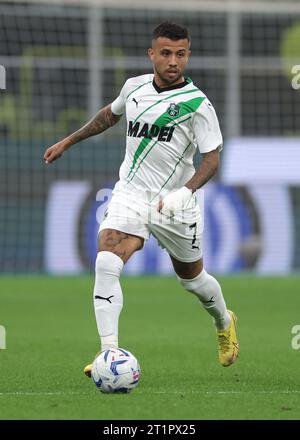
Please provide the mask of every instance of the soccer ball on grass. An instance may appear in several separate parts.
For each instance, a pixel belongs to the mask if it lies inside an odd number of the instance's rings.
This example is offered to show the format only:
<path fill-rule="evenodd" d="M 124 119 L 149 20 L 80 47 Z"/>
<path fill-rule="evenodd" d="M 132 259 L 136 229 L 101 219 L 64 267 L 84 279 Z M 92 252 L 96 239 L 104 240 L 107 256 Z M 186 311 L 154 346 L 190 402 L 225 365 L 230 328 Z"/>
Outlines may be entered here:
<path fill-rule="evenodd" d="M 133 390 L 137 385 L 139 381 L 141 370 L 138 362 L 134 355 L 128 351 L 120 348 L 116 349 L 109 349 L 102 352 L 97 356 L 93 363 L 92 370 L 92 378 L 97 388 L 104 393 L 127 393 Z"/>

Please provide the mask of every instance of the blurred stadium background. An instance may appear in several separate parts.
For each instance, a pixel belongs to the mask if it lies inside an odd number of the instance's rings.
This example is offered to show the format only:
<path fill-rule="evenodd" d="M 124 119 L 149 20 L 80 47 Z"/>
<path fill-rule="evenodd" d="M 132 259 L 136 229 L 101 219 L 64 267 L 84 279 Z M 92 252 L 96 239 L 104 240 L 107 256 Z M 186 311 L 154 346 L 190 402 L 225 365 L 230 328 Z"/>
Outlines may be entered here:
<path fill-rule="evenodd" d="M 55 274 L 78 274 L 92 270 L 96 250 L 97 212 L 99 217 L 107 201 L 104 197 L 118 177 L 118 170 L 125 151 L 125 129 L 124 120 L 106 133 L 77 145 L 51 167 L 44 166 L 42 156 L 46 148 L 79 127 L 102 106 L 114 100 L 127 77 L 146 73 L 153 70 L 146 53 L 153 28 L 166 18 L 188 26 L 192 37 L 192 54 L 187 73 L 212 101 L 218 114 L 225 141 L 222 159 L 222 170 L 216 178 L 205 187 L 205 259 L 208 270 L 224 274 L 248 271 L 261 274 L 287 274 L 300 269 L 300 83 L 295 66 L 300 65 L 300 6 L 298 1 L 184 1 L 84 0 L 26 1 L 0 1 L 0 63 L 6 70 L 6 89 L 2 78 L 0 117 L 0 272 L 45 272 Z M 170 273 L 171 267 L 167 254 L 151 239 L 143 250 L 136 254 L 126 267 L 129 274 Z"/>

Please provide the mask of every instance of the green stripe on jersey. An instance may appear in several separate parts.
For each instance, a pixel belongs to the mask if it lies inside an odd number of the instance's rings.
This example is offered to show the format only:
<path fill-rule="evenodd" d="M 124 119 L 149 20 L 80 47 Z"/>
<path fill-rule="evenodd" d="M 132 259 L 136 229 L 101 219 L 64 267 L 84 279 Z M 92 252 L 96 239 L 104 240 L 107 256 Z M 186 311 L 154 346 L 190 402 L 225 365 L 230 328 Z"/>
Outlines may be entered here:
<path fill-rule="evenodd" d="M 171 117 L 166 111 L 155 121 L 153 125 L 157 125 L 160 129 L 165 126 L 169 123 L 189 113 L 194 113 L 206 97 L 198 97 L 192 99 L 188 101 L 184 101 L 176 104 L 180 106 L 179 114 L 175 117 Z M 129 172 L 126 178 L 129 178 L 135 166 L 138 159 L 142 153 L 151 141 L 151 138 L 144 138 L 140 143 L 134 155 L 133 161 Z"/>
<path fill-rule="evenodd" d="M 172 177 L 173 176 L 175 172 L 177 167 L 183 158 L 185 153 L 191 144 L 191 141 L 187 146 L 183 152 L 181 156 L 175 165 L 175 166 L 172 172 L 168 178 L 164 183 L 157 194 L 150 200 L 150 203 L 159 195 L 162 190 Z"/>
<path fill-rule="evenodd" d="M 158 142 L 158 140 L 156 140 L 148 150 L 144 156 L 139 163 L 131 177 L 129 181 L 126 182 L 129 183 L 132 181 L 136 174 L 142 163 L 146 158 L 151 151 Z M 184 122 L 189 119 L 191 119 L 191 116 L 189 116 L 183 120 L 176 123 L 170 126 L 172 127 L 176 126 Z M 129 176 L 128 174 L 127 178 Z"/>
<path fill-rule="evenodd" d="M 194 88 L 194 89 L 188 91 L 176 93 L 172 95 L 170 95 L 158 101 L 147 108 L 141 113 L 140 113 L 134 121 L 133 123 L 134 123 L 146 112 L 155 106 L 164 101 L 171 98 L 179 95 L 186 94 L 190 93 L 199 92 L 199 90 L 198 88 Z M 204 99 L 203 97 L 202 100 Z"/>
<path fill-rule="evenodd" d="M 128 99 L 130 95 L 134 93 L 135 91 L 139 89 L 145 85 L 146 85 L 152 82 L 152 80 L 151 80 L 149 81 L 148 81 L 142 84 L 136 88 L 127 95 L 126 100 Z"/>

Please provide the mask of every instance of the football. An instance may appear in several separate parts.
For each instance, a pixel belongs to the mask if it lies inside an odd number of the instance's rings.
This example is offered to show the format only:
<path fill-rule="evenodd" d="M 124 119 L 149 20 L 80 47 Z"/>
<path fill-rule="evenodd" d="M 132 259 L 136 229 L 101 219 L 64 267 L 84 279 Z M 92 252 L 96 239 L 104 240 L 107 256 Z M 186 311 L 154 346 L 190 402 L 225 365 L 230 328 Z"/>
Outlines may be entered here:
<path fill-rule="evenodd" d="M 141 371 L 139 363 L 134 355 L 128 351 L 120 348 L 116 349 L 109 349 L 102 352 L 97 356 L 93 363 L 92 370 L 92 378 L 97 388 L 104 393 L 130 393 L 138 384 Z"/>

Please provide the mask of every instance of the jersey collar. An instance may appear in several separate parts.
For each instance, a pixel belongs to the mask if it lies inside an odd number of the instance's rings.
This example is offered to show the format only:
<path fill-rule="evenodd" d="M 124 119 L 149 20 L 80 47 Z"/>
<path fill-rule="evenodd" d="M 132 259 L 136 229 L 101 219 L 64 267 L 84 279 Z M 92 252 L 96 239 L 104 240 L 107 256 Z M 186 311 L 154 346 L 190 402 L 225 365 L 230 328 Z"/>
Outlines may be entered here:
<path fill-rule="evenodd" d="M 153 77 L 153 83 L 152 81 L 153 86 L 157 92 L 157 93 L 161 93 L 167 91 L 178 89 L 182 88 L 191 83 L 193 81 L 189 78 L 185 78 L 185 80 L 181 83 L 167 87 L 160 88 L 156 83 Z"/>

